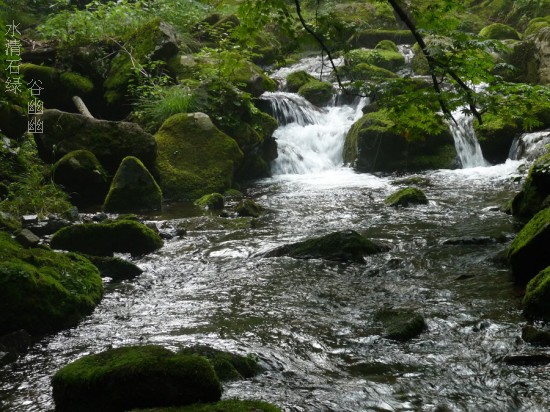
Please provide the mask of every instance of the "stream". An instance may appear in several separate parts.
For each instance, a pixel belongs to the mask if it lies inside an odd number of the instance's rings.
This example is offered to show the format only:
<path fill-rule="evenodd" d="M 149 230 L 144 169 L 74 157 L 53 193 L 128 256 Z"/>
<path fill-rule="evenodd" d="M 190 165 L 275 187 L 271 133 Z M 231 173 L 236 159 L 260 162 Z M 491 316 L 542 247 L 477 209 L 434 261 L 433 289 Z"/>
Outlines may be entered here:
<path fill-rule="evenodd" d="M 341 149 L 346 131 L 361 114 L 362 100 L 350 106 L 329 107 L 320 111 L 302 102 L 299 97 L 278 92 L 264 98 L 272 100 L 285 120 L 276 133 L 280 155 L 273 165 L 274 177 L 253 182 L 245 191 L 268 211 L 252 224 L 231 228 L 200 223 L 224 218 L 206 214 L 191 205 L 176 206 L 149 218 L 162 230 L 170 232 L 181 222 L 199 222 L 185 236 L 169 239 L 161 250 L 133 261 L 145 271 L 137 278 L 119 283 L 105 281 L 105 296 L 94 312 L 75 327 L 43 338 L 21 359 L 0 369 L 0 411 L 42 412 L 54 410 L 49 379 L 61 367 L 89 353 L 126 345 L 155 344 L 172 349 L 199 344 L 244 354 L 256 353 L 265 372 L 252 379 L 224 384 L 224 398 L 262 399 L 291 412 L 409 411 L 550 411 L 550 366 L 510 366 L 502 361 L 503 356 L 536 351 L 521 340 L 521 291 L 515 290 L 509 270 L 495 259 L 519 230 L 513 218 L 500 211 L 500 206 L 519 190 L 519 180 L 525 173 L 524 160 L 511 160 L 496 166 L 481 165 L 455 170 L 439 170 L 414 175 L 430 201 L 428 205 L 397 209 L 384 206 L 385 197 L 408 184 L 402 180 L 411 176 L 358 174 L 342 165 Z M 344 229 L 353 229 L 378 242 L 390 245 L 391 251 L 367 257 L 364 264 L 260 257 L 262 253 L 277 246 Z M 380 308 L 410 308 L 424 315 L 429 329 L 414 340 L 402 343 L 384 339 L 373 316 Z M 446 239 L 487 238 L 480 244 L 447 244 Z"/>

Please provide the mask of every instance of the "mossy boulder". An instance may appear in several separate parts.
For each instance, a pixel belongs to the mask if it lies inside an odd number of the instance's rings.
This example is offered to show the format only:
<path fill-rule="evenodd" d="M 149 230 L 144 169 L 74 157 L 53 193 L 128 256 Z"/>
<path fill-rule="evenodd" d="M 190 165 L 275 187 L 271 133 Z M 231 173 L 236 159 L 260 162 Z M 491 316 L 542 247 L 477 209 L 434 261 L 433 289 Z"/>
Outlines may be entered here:
<path fill-rule="evenodd" d="M 133 278 L 141 274 L 143 270 L 133 263 L 118 257 L 82 255 L 87 259 L 95 266 L 97 267 L 100 272 L 102 277 L 109 277 L 114 281 L 119 281 Z"/>
<path fill-rule="evenodd" d="M 359 63 L 359 64 L 346 68 L 344 71 L 347 77 L 348 77 L 352 80 L 357 80 L 372 81 L 398 77 L 396 74 L 388 70 L 371 64 L 365 63 Z"/>
<path fill-rule="evenodd" d="M 205 357 L 210 361 L 218 377 L 222 381 L 230 381 L 251 378 L 261 372 L 262 368 L 259 366 L 257 358 L 251 355 L 245 356 L 240 355 L 220 350 L 206 346 L 197 345 L 179 350 L 178 354 L 189 355 L 197 355 Z"/>
<path fill-rule="evenodd" d="M 224 196 L 219 193 L 214 193 L 205 195 L 196 201 L 195 204 L 204 208 L 211 210 L 222 210 L 224 207 Z"/>
<path fill-rule="evenodd" d="M 426 323 L 422 315 L 407 309 L 386 309 L 376 312 L 374 319 L 382 324 L 384 330 L 382 334 L 384 338 L 403 342 L 414 338 L 421 334 L 427 327 Z"/>
<path fill-rule="evenodd" d="M 46 110 L 40 116 L 44 126 L 44 132 L 34 135 L 40 157 L 48 163 L 53 163 L 72 151 L 79 150 L 87 150 L 93 153 L 109 173 L 115 173 L 123 159 L 127 156 L 134 156 L 138 158 L 148 167 L 152 166 L 156 157 L 156 143 L 153 136 L 145 132 L 136 123 L 100 120 L 91 118 L 78 114 L 53 110 Z"/>
<path fill-rule="evenodd" d="M 220 400 L 222 389 L 214 370 L 207 359 L 199 356 L 187 355 L 178 355 L 165 348 L 150 345 L 118 348 L 83 357 L 57 371 L 52 379 L 53 396 L 56 406 L 56 411 L 104 412 L 122 412 L 137 408 L 180 406 L 201 402 L 214 402 Z"/>
<path fill-rule="evenodd" d="M 103 86 L 105 91 L 104 95 L 107 102 L 111 107 L 116 107 L 121 105 L 128 104 L 128 87 L 132 82 L 136 75 L 135 65 L 142 65 L 152 61 L 160 61 L 167 62 L 171 59 L 176 56 L 179 51 L 178 41 L 175 30 L 169 25 L 157 19 L 155 19 L 141 27 L 124 39 L 125 46 L 125 50 L 121 50 L 113 60 Z M 128 50 L 131 50 L 131 56 L 129 55 Z"/>
<path fill-rule="evenodd" d="M 423 191 L 417 188 L 413 187 L 409 187 L 400 190 L 387 197 L 385 200 L 385 204 L 389 206 L 401 206 L 406 207 L 410 205 L 419 204 L 428 204 L 428 200 L 426 196 Z"/>
<path fill-rule="evenodd" d="M 345 57 L 346 64 L 351 66 L 363 63 L 369 64 L 395 72 L 404 66 L 405 62 L 404 56 L 400 53 L 396 51 L 383 49 L 356 49 L 348 52 Z"/>
<path fill-rule="evenodd" d="M 410 30 L 399 30 L 377 29 L 366 29 L 354 35 L 350 41 L 351 45 L 355 47 L 373 48 L 383 40 L 390 40 L 397 44 L 412 44 L 416 41 Z"/>
<path fill-rule="evenodd" d="M 59 185 L 69 194 L 72 202 L 78 206 L 83 206 L 100 203 L 106 194 L 108 186 L 108 178 L 106 172 L 94 154 L 87 150 L 77 150 L 68 153 L 56 162 L 52 170 L 52 177 L 54 182 Z"/>
<path fill-rule="evenodd" d="M 545 321 L 550 321 L 550 265 L 537 274 L 527 285 L 526 291 L 523 300 L 524 313 L 527 318 L 532 319 L 541 319 Z"/>
<path fill-rule="evenodd" d="M 237 214 L 242 217 L 259 217 L 265 210 L 264 208 L 252 199 L 248 198 L 243 199 L 237 204 L 236 209 Z"/>
<path fill-rule="evenodd" d="M 333 96 L 334 92 L 334 88 L 330 83 L 317 80 L 312 80 L 299 88 L 298 94 L 306 99 L 313 104 L 317 106 L 323 106 L 329 103 Z"/>
<path fill-rule="evenodd" d="M 266 91 L 275 91 L 277 88 L 277 82 L 266 75 L 264 71 L 257 65 L 247 60 L 243 60 L 233 73 L 234 79 L 237 83 L 244 84 L 243 91 L 250 93 L 253 97 L 258 97 Z"/>
<path fill-rule="evenodd" d="M 39 96 L 47 108 L 54 108 L 71 111 L 75 111 L 76 107 L 72 101 L 72 96 L 78 96 L 84 99 L 93 92 L 94 86 L 91 80 L 77 73 L 59 70 L 55 68 L 46 66 L 41 66 L 29 63 L 25 63 L 20 65 L 20 71 L 25 81 L 31 86 L 36 82 L 36 86 L 41 87 Z"/>
<path fill-rule="evenodd" d="M 314 77 L 305 71 L 301 70 L 296 72 L 290 73 L 286 78 L 286 85 L 289 92 L 296 93 L 303 86 L 313 80 L 319 80 Z"/>
<path fill-rule="evenodd" d="M 510 39 L 513 40 L 520 40 L 520 35 L 517 30 L 510 26 L 505 24 L 499 23 L 494 23 L 485 27 L 479 32 L 479 36 L 489 39 L 504 40 Z"/>
<path fill-rule="evenodd" d="M 524 36 L 536 36 L 540 30 L 545 28 L 550 27 L 550 15 L 549 15 L 545 17 L 538 17 L 531 20 L 529 22 L 526 27 L 524 32 Z"/>
<path fill-rule="evenodd" d="M 234 140 L 216 128 L 208 116 L 202 112 L 191 114 L 177 114 L 166 120 L 156 135 L 158 150 L 157 168 L 160 176 L 160 184 L 166 197 L 174 200 L 197 199 L 204 195 L 216 192 L 220 193 L 232 186 L 234 174 L 242 160 L 243 154 Z"/>
<path fill-rule="evenodd" d="M 375 49 L 380 50 L 384 50 L 396 52 L 399 52 L 398 46 L 393 41 L 389 40 L 381 40 L 375 47 Z"/>
<path fill-rule="evenodd" d="M 353 125 L 346 136 L 343 155 L 345 163 L 352 165 L 355 169 L 361 172 L 369 172 L 380 171 L 384 172 L 405 171 L 411 172 L 416 171 L 446 168 L 453 168 L 456 164 L 456 151 L 451 133 L 441 117 L 434 113 L 434 124 L 438 125 L 438 131 L 432 134 L 425 135 L 423 139 L 408 139 L 396 131 L 397 126 L 384 109 L 366 114 Z"/>
<path fill-rule="evenodd" d="M 135 411 L 133 412 L 281 412 L 281 409 L 274 405 L 261 401 L 247 400 L 227 399 L 215 403 L 197 404 L 184 407 L 172 408 L 157 408 Z"/>
<path fill-rule="evenodd" d="M 51 247 L 55 249 L 59 249 L 99 256 L 112 256 L 114 252 L 125 253 L 129 253 L 135 256 L 150 253 L 162 247 L 163 242 L 157 233 L 143 224 L 135 221 L 125 220 L 121 220 L 107 223 L 87 224 L 76 225 L 64 228 L 54 234 L 51 241 Z"/>
<path fill-rule="evenodd" d="M 64 254 L 41 248 L 25 249 L 4 232 L 0 232 L 0 335 L 23 329 L 34 335 L 52 332 L 76 324 L 81 318 L 90 313 L 102 297 L 103 288 L 99 271 L 87 259 L 72 253 Z"/>
<path fill-rule="evenodd" d="M 522 130 L 521 124 L 509 118 L 493 114 L 486 114 L 483 118 L 483 124 L 480 125 L 477 121 L 474 121 L 474 128 L 485 159 L 494 164 L 503 163 L 508 157 L 510 148 L 514 139 L 521 134 Z"/>
<path fill-rule="evenodd" d="M 105 199 L 104 208 L 105 212 L 126 213 L 160 210 L 162 203 L 162 193 L 160 188 L 152 175 L 138 158 L 129 156 L 123 159 L 113 179 L 108 193 Z"/>
<path fill-rule="evenodd" d="M 524 284 L 531 280 L 540 271 L 550 266 L 550 255 L 547 253 L 550 242 L 550 208 L 546 208 L 535 215 L 523 228 L 517 235 L 508 248 L 506 254 L 508 260 L 511 266 L 513 274 L 517 281 Z"/>
<path fill-rule="evenodd" d="M 511 211 L 514 216 L 525 218 L 530 218 L 543 209 L 550 206 L 550 152 L 545 155 L 537 159 L 530 169 L 527 178 L 524 183 L 520 192 L 513 199 Z"/>
<path fill-rule="evenodd" d="M 345 230 L 347 231 L 336 232 L 326 235 L 291 244 L 281 246 L 268 252 L 263 255 L 265 257 L 273 257 L 288 256 L 299 259 L 322 259 L 334 261 L 351 262 L 363 262 L 364 255 L 369 255 L 387 251 L 386 247 L 373 242 L 353 230 Z"/>

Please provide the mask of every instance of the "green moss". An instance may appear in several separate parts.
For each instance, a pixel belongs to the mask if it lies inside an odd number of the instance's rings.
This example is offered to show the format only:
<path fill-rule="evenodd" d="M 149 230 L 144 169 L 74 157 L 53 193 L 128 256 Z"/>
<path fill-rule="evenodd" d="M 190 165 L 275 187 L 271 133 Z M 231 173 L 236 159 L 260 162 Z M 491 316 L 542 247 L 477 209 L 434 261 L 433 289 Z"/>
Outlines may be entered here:
<path fill-rule="evenodd" d="M 236 208 L 237 214 L 244 217 L 258 217 L 266 210 L 262 206 L 257 203 L 252 199 L 247 198 L 240 201 Z"/>
<path fill-rule="evenodd" d="M 76 225 L 64 228 L 55 233 L 52 238 L 51 243 L 52 248 L 80 252 L 92 255 L 101 256 L 110 256 L 115 252 L 126 253 L 130 253 L 135 256 L 149 253 L 163 246 L 163 242 L 157 233 L 146 226 L 138 222 L 126 220 L 122 220 L 109 223 L 87 224 Z"/>
<path fill-rule="evenodd" d="M 523 301 L 524 313 L 528 319 L 541 319 L 545 321 L 550 321 L 550 266 L 540 272 L 528 283 Z"/>
<path fill-rule="evenodd" d="M 24 249 L 5 232 L 0 232 L 0 335 L 24 328 L 31 334 L 43 334 L 73 325 L 83 317 L 91 312 L 102 296 L 103 289 L 98 270 L 87 260 L 75 254 L 62 254 L 41 248 L 31 249 Z"/>
<path fill-rule="evenodd" d="M 351 41 L 353 47 L 360 47 L 373 48 L 381 41 L 386 40 L 390 40 L 398 44 L 413 44 L 416 40 L 409 30 L 396 30 L 374 29 L 366 29 L 354 35 Z"/>
<path fill-rule="evenodd" d="M 166 120 L 156 136 L 158 147 L 157 167 L 160 175 L 160 183 L 166 197 L 181 200 L 199 198 L 203 195 L 216 192 L 220 193 L 232 186 L 234 173 L 242 160 L 242 153 L 235 141 L 215 127 L 207 115 L 200 113 L 193 114 L 181 114 L 175 115 Z"/>
<path fill-rule="evenodd" d="M 388 51 L 399 52 L 399 50 L 397 46 L 393 41 L 389 40 L 381 40 L 375 47 L 375 49 L 380 50 L 386 50 Z"/>
<path fill-rule="evenodd" d="M 101 353 L 85 356 L 59 370 L 52 378 L 53 396 L 57 411 L 77 411 L 85 412 L 100 411 L 111 412 L 156 406 L 180 406 L 201 402 L 214 402 L 220 399 L 221 387 L 212 367 L 205 358 L 198 356 L 177 355 L 166 349 L 156 346 L 137 346 L 111 349 Z"/>
<path fill-rule="evenodd" d="M 414 56 L 411 63 L 414 73 L 418 75 L 428 75 L 430 72 L 429 63 L 417 42 L 413 47 Z"/>
<path fill-rule="evenodd" d="M 479 36 L 490 39 L 502 40 L 511 39 L 516 40 L 520 40 L 520 34 L 512 27 L 505 24 L 499 23 L 494 23 L 485 27 L 479 32 Z"/>
<path fill-rule="evenodd" d="M 243 89 L 245 91 L 256 97 L 257 97 L 267 91 L 275 91 L 277 87 L 277 83 L 264 73 L 262 69 L 253 63 L 248 61 L 242 61 L 242 64 L 233 72 L 233 80 L 237 82 L 245 85 Z"/>
<path fill-rule="evenodd" d="M 224 196 L 219 193 L 214 193 L 203 196 L 194 203 L 204 208 L 211 210 L 220 210 L 224 208 Z"/>
<path fill-rule="evenodd" d="M 139 159 L 132 156 L 128 156 L 122 160 L 121 164 L 114 177 L 111 186 L 104 203 L 104 210 L 109 212 L 126 213 L 140 211 L 160 210 L 162 202 L 162 191 L 151 174 Z"/>
<path fill-rule="evenodd" d="M 346 63 L 350 65 L 356 65 L 361 63 L 365 63 L 374 65 L 391 71 L 396 71 L 403 67 L 405 63 L 404 56 L 398 52 L 381 49 L 372 50 L 368 49 L 356 49 L 346 53 Z"/>
<path fill-rule="evenodd" d="M 380 311 L 375 314 L 375 320 L 381 322 L 384 328 L 384 332 L 383 333 L 385 338 L 404 342 L 420 335 L 427 327 L 424 319 L 421 315 L 408 310 L 385 309 Z"/>
<path fill-rule="evenodd" d="M 428 204 L 428 200 L 426 196 L 420 189 L 412 187 L 402 189 L 391 195 L 385 199 L 385 204 L 389 206 L 401 206 L 405 207 L 414 204 Z"/>
<path fill-rule="evenodd" d="M 506 251 L 506 255 L 511 265 L 513 274 L 518 282 L 526 283 L 530 280 L 540 271 L 550 265 L 550 257 L 547 252 L 550 241 L 550 208 L 546 208 L 535 215 L 523 228 L 517 235 Z"/>
<path fill-rule="evenodd" d="M 241 198 L 244 196 L 242 192 L 236 189 L 229 189 L 224 192 L 224 197 L 236 199 L 237 198 Z"/>
<path fill-rule="evenodd" d="M 296 93 L 303 86 L 309 82 L 317 79 L 308 73 L 304 71 L 298 71 L 289 74 L 286 78 L 287 84 L 287 88 L 289 92 Z"/>
<path fill-rule="evenodd" d="M 398 76 L 396 74 L 388 70 L 371 64 L 365 63 L 360 63 L 347 69 L 346 72 L 353 80 L 380 80 L 390 78 L 394 78 Z"/>
<path fill-rule="evenodd" d="M 550 195 L 550 152 L 545 155 L 537 159 L 530 169 L 527 178 L 524 183 L 521 191 L 514 199 L 512 203 L 512 214 L 519 217 L 530 218 L 546 207 L 545 201 Z"/>
<path fill-rule="evenodd" d="M 299 88 L 298 94 L 305 98 L 313 104 L 317 106 L 322 106 L 328 104 L 332 98 L 334 91 L 333 87 L 330 83 L 326 82 L 322 82 L 317 80 L 312 80 Z"/>
<path fill-rule="evenodd" d="M 262 401 L 244 400 L 228 399 L 216 403 L 208 404 L 198 404 L 185 407 L 163 408 L 156 408 L 144 410 L 140 410 L 140 412 L 282 412 L 279 408 L 274 405 Z"/>

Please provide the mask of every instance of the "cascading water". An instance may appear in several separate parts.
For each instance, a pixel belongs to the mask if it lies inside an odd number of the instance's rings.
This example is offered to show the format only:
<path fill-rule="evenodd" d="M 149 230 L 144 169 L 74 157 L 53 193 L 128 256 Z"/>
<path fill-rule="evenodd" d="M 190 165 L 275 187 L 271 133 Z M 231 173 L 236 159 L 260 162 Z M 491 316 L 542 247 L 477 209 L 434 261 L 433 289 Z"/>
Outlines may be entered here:
<path fill-rule="evenodd" d="M 528 161 L 532 161 L 546 153 L 546 147 L 550 142 L 550 130 L 543 131 L 528 133 L 524 133 L 513 141 L 508 157 L 513 160 L 527 159 Z"/>
<path fill-rule="evenodd" d="M 454 139 L 456 150 L 462 166 L 462 168 L 483 167 L 490 164 L 484 159 L 481 148 L 475 134 L 473 127 L 473 121 L 472 117 L 467 115 L 461 110 L 457 110 L 452 113 L 454 120 L 450 120 L 450 129 Z"/>

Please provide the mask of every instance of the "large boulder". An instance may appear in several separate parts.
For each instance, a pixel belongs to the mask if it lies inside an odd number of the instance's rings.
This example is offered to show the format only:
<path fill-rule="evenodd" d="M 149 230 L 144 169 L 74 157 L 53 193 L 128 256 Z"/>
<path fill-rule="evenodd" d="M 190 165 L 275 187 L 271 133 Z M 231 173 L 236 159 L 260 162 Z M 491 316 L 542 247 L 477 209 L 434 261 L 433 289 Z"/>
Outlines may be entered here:
<path fill-rule="evenodd" d="M 178 355 L 167 349 L 157 346 L 136 346 L 111 349 L 100 353 L 85 356 L 59 370 L 52 378 L 53 397 L 56 405 L 56 411 L 105 412 L 124 412 L 135 408 L 181 406 L 201 402 L 214 402 L 220 400 L 222 389 L 214 370 L 206 358 L 194 355 Z"/>
<path fill-rule="evenodd" d="M 512 215 L 525 218 L 530 218 L 543 209 L 550 207 L 550 152 L 545 155 L 537 159 L 532 166 L 520 192 L 515 197 L 512 202 Z"/>
<path fill-rule="evenodd" d="M 533 278 L 539 272 L 550 265 L 550 256 L 548 253 L 548 245 L 550 245 L 550 206 L 536 214 L 523 228 L 512 242 L 506 251 L 506 255 L 511 266 L 513 274 L 518 282 L 525 284 Z"/>
<path fill-rule="evenodd" d="M 330 83 L 317 80 L 311 80 L 299 88 L 298 94 L 313 104 L 317 106 L 323 106 L 329 103 L 333 96 L 334 92 L 334 88 Z"/>
<path fill-rule="evenodd" d="M 125 253 L 129 253 L 135 256 L 149 253 L 162 247 L 163 241 L 156 232 L 139 222 L 127 220 L 120 220 L 115 222 L 92 224 L 84 224 L 76 225 L 64 228 L 55 233 L 52 238 L 51 243 L 52 248 L 84 253 L 97 256 L 112 256 L 114 252 Z"/>
<path fill-rule="evenodd" d="M 550 321 L 550 265 L 537 274 L 527 285 L 526 292 L 523 301 L 524 313 L 528 319 L 541 319 L 545 321 Z"/>
<path fill-rule="evenodd" d="M 479 36 L 485 38 L 489 39 L 504 40 L 510 39 L 511 40 L 520 40 L 520 34 L 512 27 L 508 25 L 500 23 L 494 23 L 485 27 L 479 32 Z"/>
<path fill-rule="evenodd" d="M 542 26 L 535 30 L 522 41 L 511 45 L 511 52 L 506 55 L 506 61 L 517 68 L 516 75 L 512 80 L 534 84 L 549 85 L 550 81 L 550 24 L 546 21 Z"/>
<path fill-rule="evenodd" d="M 363 172 L 380 171 L 384 172 L 405 171 L 415 171 L 446 168 L 453 168 L 456 164 L 456 151 L 451 133 L 444 125 L 443 120 L 436 118 L 435 122 L 440 125 L 438 133 L 428 134 L 422 139 L 408 139 L 395 131 L 395 124 L 383 109 L 365 115 L 352 126 L 346 137 L 343 154 L 345 163 L 350 164 L 357 170 Z"/>
<path fill-rule="evenodd" d="M 317 79 L 305 71 L 302 70 L 290 73 L 286 78 L 286 87 L 289 92 L 296 93 L 303 86 L 309 82 L 313 80 L 317 80 Z"/>
<path fill-rule="evenodd" d="M 45 111 L 40 117 L 43 122 L 43 133 L 34 134 L 35 139 L 40 157 L 46 162 L 53 163 L 65 155 L 73 151 L 82 149 L 91 151 L 106 169 L 110 173 L 114 174 L 124 157 L 129 156 L 134 156 L 138 158 L 148 167 L 152 166 L 156 157 L 156 143 L 153 136 L 145 132 L 136 124 L 128 122 L 118 122 L 94 119 L 78 114 L 64 112 L 54 109 Z"/>
<path fill-rule="evenodd" d="M 263 255 L 265 257 L 273 257 L 288 256 L 299 259 L 322 259 L 334 261 L 363 262 L 363 256 L 379 253 L 387 250 L 387 247 L 375 243 L 356 232 L 352 230 L 347 230 L 326 235 L 291 244 L 281 246 L 268 252 Z"/>
<path fill-rule="evenodd" d="M 403 55 L 397 51 L 382 49 L 356 49 L 348 52 L 345 57 L 346 64 L 350 66 L 354 66 L 358 64 L 369 64 L 392 71 L 396 71 L 403 67 L 405 63 L 405 60 Z"/>
<path fill-rule="evenodd" d="M 416 337 L 422 333 L 427 327 L 426 323 L 422 315 L 407 309 L 384 309 L 376 312 L 374 319 L 382 324 L 383 328 L 383 337 L 393 340 L 404 342 Z"/>
<path fill-rule="evenodd" d="M 162 193 L 160 188 L 152 175 L 138 158 L 131 156 L 124 158 L 112 181 L 111 186 L 104 203 L 104 210 L 108 212 L 123 213 L 129 213 L 143 211 L 161 210 L 162 200 Z"/>
<path fill-rule="evenodd" d="M 71 198 L 72 202 L 78 206 L 83 206 L 91 204 L 99 204 L 104 197 L 108 187 L 108 178 L 105 171 L 94 154 L 87 150 L 77 150 L 68 153 L 56 162 L 52 170 L 52 177 L 54 182 L 62 187 L 68 193 Z"/>
<path fill-rule="evenodd" d="M 0 232 L 0 335 L 23 329 L 32 334 L 41 334 L 56 331 L 73 325 L 86 315 L 90 313 L 102 297 L 103 289 L 99 271 L 87 259 L 75 254 L 63 254 L 42 248 L 25 249 L 4 232 Z"/>
<path fill-rule="evenodd" d="M 157 168 L 160 176 L 160 184 L 165 196 L 173 200 L 196 199 L 206 194 L 223 192 L 231 187 L 234 174 L 241 162 L 243 155 L 236 141 L 217 129 L 205 113 L 194 113 L 192 114 L 177 114 L 166 120 L 156 135 L 158 150 Z"/>

